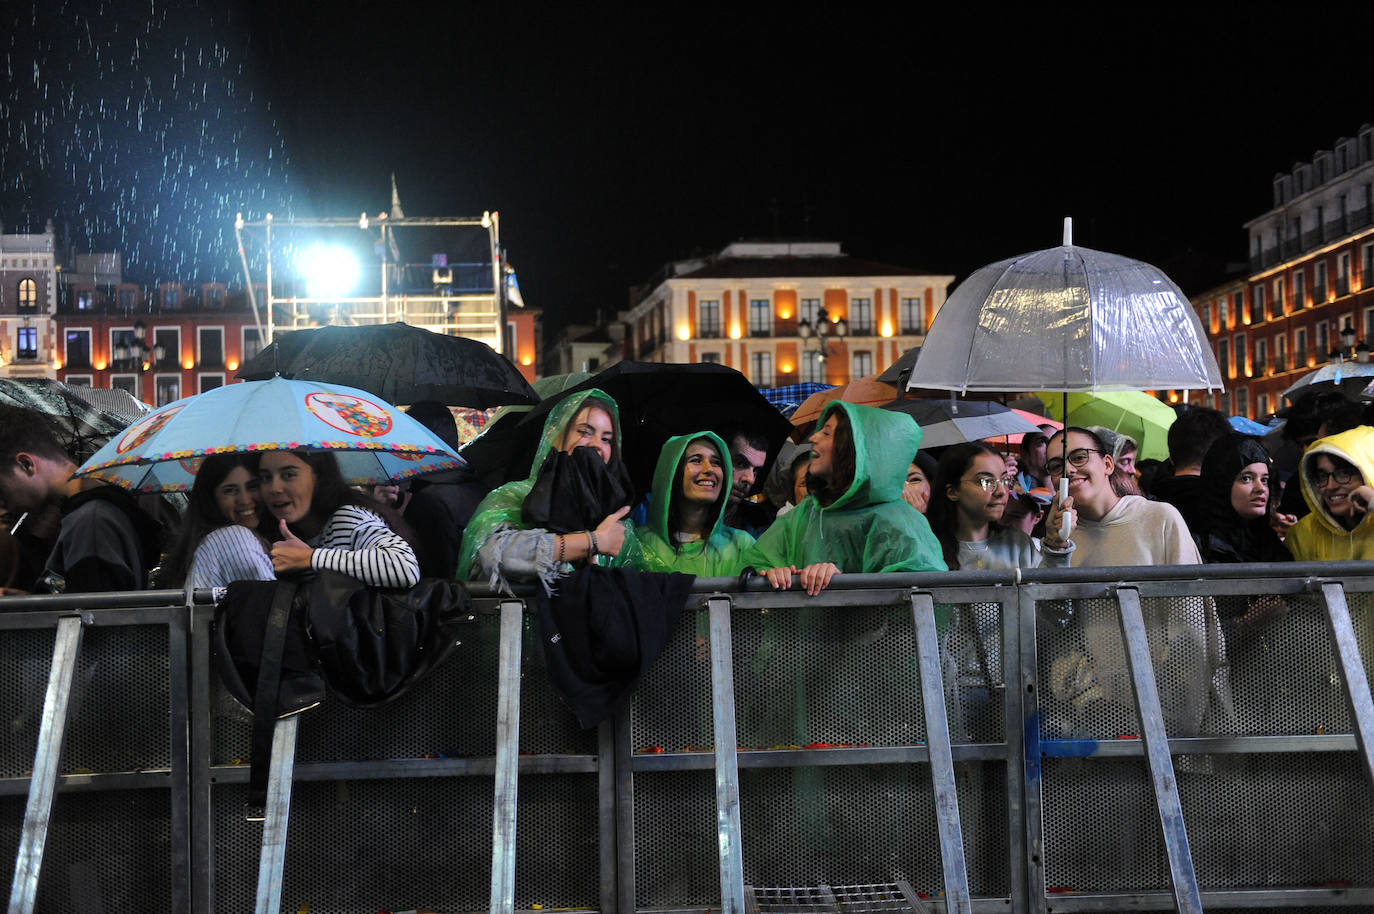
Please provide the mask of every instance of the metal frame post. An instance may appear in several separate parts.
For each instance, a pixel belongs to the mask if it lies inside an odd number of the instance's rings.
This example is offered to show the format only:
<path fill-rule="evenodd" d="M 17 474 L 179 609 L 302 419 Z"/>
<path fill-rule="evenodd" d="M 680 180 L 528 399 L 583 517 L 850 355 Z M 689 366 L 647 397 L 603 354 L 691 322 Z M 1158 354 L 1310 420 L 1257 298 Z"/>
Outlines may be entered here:
<path fill-rule="evenodd" d="M 171 892 L 173 910 L 192 910 L 192 872 L 196 864 L 192 840 L 190 764 L 191 688 L 190 638 L 192 593 L 188 588 L 182 607 L 169 610 L 168 639 L 170 754 L 171 781 L 170 786 L 170 854 L 172 869 Z"/>
<path fill-rule="evenodd" d="M 210 606 L 197 607 L 189 603 L 190 647 L 189 703 L 190 711 L 189 734 L 189 800 L 191 868 L 190 873 L 190 892 L 193 902 L 186 910 L 213 912 L 214 883 L 211 781 L 210 775 L 212 738 L 210 705 L 211 653 L 210 630 L 212 615 Z"/>
<path fill-rule="evenodd" d="M 296 743 L 300 714 L 293 714 L 288 717 L 279 719 L 274 726 L 259 868 L 256 910 L 257 914 L 276 914 L 280 912 L 286 843 L 289 821 Z"/>
<path fill-rule="evenodd" d="M 513 914 L 514 904 L 518 782 L 518 754 L 520 715 L 520 683 L 524 603 L 517 600 L 503 600 L 500 605 L 499 675 L 493 816 L 493 839 L 490 906 L 491 914 Z"/>
<path fill-rule="evenodd" d="M 1170 877 L 1176 908 L 1181 914 L 1202 914 L 1202 906 L 1168 742 L 1138 591 L 1135 587 L 1117 587 L 1116 594 L 1120 615 L 1120 624 L 1150 772 L 1169 864 Z"/>
<path fill-rule="evenodd" d="M 43 711 L 9 902 L 9 914 L 28 914 L 33 911 L 57 779 L 74 677 L 81 644 L 84 620 L 77 616 L 64 618 L 58 621 Z"/>
<path fill-rule="evenodd" d="M 708 600 L 710 641 L 718 841 L 721 893 L 721 911 L 725 914 L 744 914 L 745 909 L 742 852 L 742 836 L 730 616 L 731 600 L 726 595 L 712 595 Z"/>
<path fill-rule="evenodd" d="M 1321 597 L 1334 642 L 1335 652 L 1342 674 L 1342 679 L 1350 705 L 1357 744 L 1368 775 L 1374 783 L 1374 701 L 1362 662 L 1343 586 L 1339 581 L 1321 584 Z"/>
<path fill-rule="evenodd" d="M 944 686 L 932 595 L 928 592 L 912 590 L 911 598 L 925 725 L 944 878 L 946 911 L 952 914 L 968 914 L 972 911 L 946 707 L 944 699 Z"/>
<path fill-rule="evenodd" d="M 1027 910 L 1031 914 L 1045 914 L 1047 905 L 1045 881 L 1043 803 L 1042 789 L 1043 755 L 1041 747 L 1040 704 L 1038 689 L 1037 601 L 1032 587 L 1023 585 L 1018 588 L 1019 664 L 1018 689 L 1021 717 L 1016 723 L 1021 737 L 1019 741 L 1022 760 L 1024 815 L 1024 853 L 1026 906 L 1018 906 L 1013 896 L 1013 910 Z M 1009 731 L 1008 739 L 1016 739 L 1016 731 Z"/>

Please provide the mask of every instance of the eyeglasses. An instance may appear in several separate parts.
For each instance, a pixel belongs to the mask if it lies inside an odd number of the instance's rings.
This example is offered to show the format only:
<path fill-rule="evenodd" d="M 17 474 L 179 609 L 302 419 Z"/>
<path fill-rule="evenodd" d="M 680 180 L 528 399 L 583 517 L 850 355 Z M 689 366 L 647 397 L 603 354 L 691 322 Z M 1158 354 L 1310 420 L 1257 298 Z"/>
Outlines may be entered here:
<path fill-rule="evenodd" d="M 1011 492 L 1015 481 L 1011 476 L 995 477 L 988 475 L 981 475 L 971 479 L 961 480 L 961 482 L 969 482 L 979 485 L 985 493 L 993 491 L 1000 486 Z"/>
<path fill-rule="evenodd" d="M 1067 458 L 1068 463 L 1074 467 L 1081 467 L 1088 461 L 1090 453 L 1103 454 L 1106 452 L 1097 449 L 1089 448 L 1080 448 L 1068 453 Z M 1062 474 L 1065 464 L 1064 458 L 1055 457 L 1046 461 L 1046 469 L 1049 474 L 1054 475 Z"/>
<path fill-rule="evenodd" d="M 1363 478 L 1357 469 L 1350 468 L 1344 468 L 1329 472 L 1318 469 L 1311 472 L 1312 481 L 1317 488 L 1324 486 L 1328 481 L 1333 479 L 1339 485 L 1346 485 L 1358 478 Z"/>

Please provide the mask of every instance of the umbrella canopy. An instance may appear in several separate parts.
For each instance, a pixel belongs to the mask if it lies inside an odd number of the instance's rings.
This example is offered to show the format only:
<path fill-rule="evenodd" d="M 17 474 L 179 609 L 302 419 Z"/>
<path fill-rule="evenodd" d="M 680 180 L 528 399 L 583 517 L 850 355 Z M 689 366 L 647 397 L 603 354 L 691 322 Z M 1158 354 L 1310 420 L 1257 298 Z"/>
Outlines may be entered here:
<path fill-rule="evenodd" d="M 344 385 L 366 391 L 398 405 L 432 400 L 447 405 L 484 409 L 508 404 L 537 402 L 539 398 L 511 361 L 481 342 L 426 330 L 398 322 L 384 325 L 332 326 L 288 332 L 243 365 L 237 376 L 240 380 L 263 380 L 276 376 Z"/>
<path fill-rule="evenodd" d="M 993 263 L 976 271 L 952 293 L 935 318 L 908 381 L 908 387 L 962 391 L 1098 391 L 1222 388 L 1222 379 L 1199 319 L 1185 295 L 1161 270 L 1136 260 L 1072 245 L 1070 223 L 1066 220 L 1064 245 Z"/>
<path fill-rule="evenodd" d="M 65 453 L 78 464 L 89 458 L 113 436 L 118 434 L 129 424 L 127 420 L 93 405 L 64 383 L 48 379 L 0 379 L 0 402 L 31 409 L 43 415 L 50 430 Z"/>
<path fill-rule="evenodd" d="M 770 403 L 774 404 L 783 415 L 788 416 L 793 415 L 805 400 L 816 393 L 830 389 L 832 385 L 815 382 L 803 382 L 795 384 L 759 389 L 762 394 Z"/>
<path fill-rule="evenodd" d="M 682 364 L 623 361 L 576 385 L 547 398 L 512 425 L 493 422 L 485 432 L 462 449 L 462 455 L 487 482 L 524 477 L 528 472 L 549 411 L 559 400 L 576 391 L 599 388 L 615 399 L 621 416 L 623 457 L 638 492 L 648 491 L 661 446 L 672 436 L 704 430 L 718 430 L 740 425 L 757 430 L 769 440 L 769 458 L 776 454 L 792 426 L 741 372 L 715 363 Z"/>
<path fill-rule="evenodd" d="M 922 429 L 921 448 L 926 449 L 991 438 L 1037 431 L 1037 426 L 1009 408 L 990 401 L 964 401 L 928 398 L 896 399 L 881 408 L 910 415 Z"/>
<path fill-rule="evenodd" d="M 893 385 L 879 382 L 876 375 L 869 375 L 852 381 L 847 384 L 817 392 L 806 399 L 790 418 L 793 427 L 792 436 L 794 441 L 800 442 L 808 436 L 826 404 L 834 400 L 879 407 L 897 398 L 897 389 Z"/>
<path fill-rule="evenodd" d="M 152 412 L 115 437 L 77 471 L 77 476 L 89 476 L 136 491 L 185 491 L 192 486 L 201 458 L 212 454 L 280 450 L 334 451 L 345 479 L 352 484 L 382 483 L 463 465 L 436 436 L 395 407 L 361 390 L 335 385 L 275 378 L 270 380 L 232 384 L 174 402 Z"/>
<path fill-rule="evenodd" d="M 921 346 L 915 346 L 905 351 L 893 364 L 889 366 L 876 377 L 878 381 L 885 383 L 901 386 L 913 368 L 921 350 Z"/>
<path fill-rule="evenodd" d="M 1374 364 L 1339 360 L 1330 362 L 1303 376 L 1283 391 L 1281 395 L 1291 401 L 1302 394 L 1308 392 L 1335 391 L 1339 390 L 1352 399 L 1356 398 L 1374 378 Z"/>
<path fill-rule="evenodd" d="M 1164 459 L 1168 457 L 1167 432 L 1177 415 L 1173 408 L 1154 397 L 1140 391 L 1114 391 L 1094 395 L 1079 393 L 1067 395 L 1068 416 L 1065 425 L 1084 427 L 1098 425 L 1128 435 L 1136 441 L 1139 447 L 1137 459 Z M 1062 418 L 1064 396 L 1058 393 L 1039 393 L 1052 415 Z"/>
<path fill-rule="evenodd" d="M 1063 423 L 1038 413 L 1012 407 L 1012 411 L 1040 430 L 1040 426 L 1049 426 L 1056 430 L 1063 429 Z M 1009 443 L 1020 444 L 1027 433 L 1014 433 L 1006 437 Z"/>
<path fill-rule="evenodd" d="M 1241 434 L 1258 437 L 1262 437 L 1272 431 L 1269 427 L 1246 417 L 1237 415 L 1228 416 L 1228 421 L 1233 429 Z"/>

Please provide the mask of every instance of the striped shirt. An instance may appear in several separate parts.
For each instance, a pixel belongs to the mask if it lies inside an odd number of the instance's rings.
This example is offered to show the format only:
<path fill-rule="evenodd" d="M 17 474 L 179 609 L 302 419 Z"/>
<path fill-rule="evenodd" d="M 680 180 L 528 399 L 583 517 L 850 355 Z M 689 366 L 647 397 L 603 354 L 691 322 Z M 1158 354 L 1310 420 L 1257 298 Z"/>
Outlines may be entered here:
<path fill-rule="evenodd" d="M 391 529 L 379 515 L 362 507 L 346 505 L 332 513 L 320 533 L 308 542 L 314 549 L 310 560 L 312 568 L 333 570 L 351 576 L 371 586 L 410 588 L 421 578 L 417 556 L 405 539 Z"/>
<path fill-rule="evenodd" d="M 187 576 L 187 583 L 193 588 L 227 587 L 230 582 L 240 580 L 275 580 L 272 562 L 260 537 L 250 529 L 237 524 L 229 524 L 215 529 L 205 536 L 195 550 Z"/>

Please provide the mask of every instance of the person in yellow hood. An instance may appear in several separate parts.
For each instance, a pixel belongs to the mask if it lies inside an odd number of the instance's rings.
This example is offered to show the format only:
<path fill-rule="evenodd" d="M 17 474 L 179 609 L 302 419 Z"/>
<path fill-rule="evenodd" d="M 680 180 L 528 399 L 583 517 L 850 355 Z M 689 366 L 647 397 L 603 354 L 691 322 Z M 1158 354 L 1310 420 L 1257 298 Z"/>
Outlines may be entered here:
<path fill-rule="evenodd" d="M 1297 561 L 1374 560 L 1374 522 L 1370 519 L 1369 508 L 1374 492 L 1369 483 L 1374 480 L 1374 427 L 1358 426 L 1341 433 L 1317 440 L 1304 453 L 1299 474 L 1303 496 L 1311 511 L 1289 530 L 1286 541 L 1289 550 Z"/>

